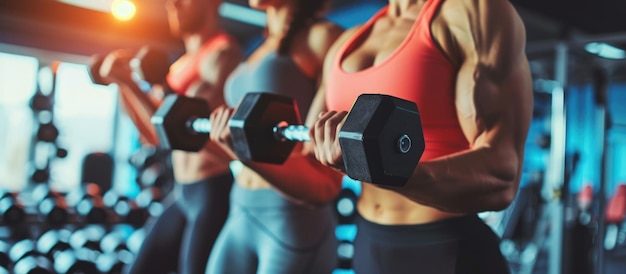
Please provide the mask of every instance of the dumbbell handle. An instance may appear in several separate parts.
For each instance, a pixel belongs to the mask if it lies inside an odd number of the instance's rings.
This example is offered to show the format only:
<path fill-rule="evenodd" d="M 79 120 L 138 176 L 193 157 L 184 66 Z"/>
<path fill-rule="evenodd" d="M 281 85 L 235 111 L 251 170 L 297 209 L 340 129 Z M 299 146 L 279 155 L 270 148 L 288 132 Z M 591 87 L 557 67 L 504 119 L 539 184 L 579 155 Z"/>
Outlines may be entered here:
<path fill-rule="evenodd" d="M 281 122 L 273 127 L 274 137 L 278 140 L 285 140 L 301 142 L 309 142 L 310 140 L 308 127 L 303 125 L 290 125 L 285 122 Z M 207 118 L 195 118 L 190 120 L 188 126 L 193 132 L 210 134 L 211 129 L 211 121 Z M 400 152 L 404 154 L 408 153 L 412 145 L 412 141 L 408 135 L 402 135 L 397 139 L 396 149 Z M 355 139 L 361 139 L 361 135 L 349 132 L 340 132 L 338 137 L 345 137 Z"/>
<path fill-rule="evenodd" d="M 191 131 L 195 133 L 208 134 L 211 132 L 211 124 L 210 119 L 206 118 L 193 118 L 188 121 L 187 126 Z"/>
<path fill-rule="evenodd" d="M 273 127 L 274 136 L 278 140 L 286 140 L 293 141 L 306 142 L 311 141 L 308 134 L 309 128 L 303 125 L 289 125 L 285 122 L 282 122 Z M 211 124 L 210 119 L 206 118 L 194 118 L 189 120 L 188 127 L 192 132 L 199 133 L 209 134 L 211 130 Z"/>
<path fill-rule="evenodd" d="M 275 138 L 279 140 L 286 140 L 302 142 L 310 142 L 309 133 L 309 127 L 302 125 L 288 125 L 285 123 L 281 123 L 274 127 L 273 130 Z"/>

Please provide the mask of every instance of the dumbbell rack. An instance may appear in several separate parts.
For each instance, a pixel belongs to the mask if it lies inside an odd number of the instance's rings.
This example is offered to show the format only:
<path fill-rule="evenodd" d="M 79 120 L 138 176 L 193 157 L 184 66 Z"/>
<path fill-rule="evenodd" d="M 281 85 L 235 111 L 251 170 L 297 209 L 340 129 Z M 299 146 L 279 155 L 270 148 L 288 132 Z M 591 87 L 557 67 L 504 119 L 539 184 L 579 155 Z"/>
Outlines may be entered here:
<path fill-rule="evenodd" d="M 109 266 L 97 266 L 105 269 L 108 267 L 123 267 L 122 263 L 117 261 L 116 256 L 121 256 L 126 258 L 125 264 L 131 263 L 133 258 L 139 247 L 131 248 L 125 247 L 129 245 L 124 239 L 118 243 L 111 243 L 111 241 L 116 241 L 115 237 L 109 237 L 109 244 L 101 243 L 100 240 L 105 241 L 104 235 L 118 233 L 126 230 L 124 238 L 128 238 L 134 233 L 141 236 L 143 223 L 130 225 L 124 222 L 122 218 L 116 215 L 114 211 L 109 208 L 105 208 L 106 218 L 100 222 L 89 222 L 83 217 L 78 214 L 76 209 L 72 207 L 67 207 L 67 219 L 62 223 L 53 224 L 45 221 L 45 219 L 39 212 L 36 201 L 29 200 L 28 195 L 19 195 L 18 200 L 25 213 L 24 217 L 20 222 L 9 224 L 0 219 L 0 242 L 7 246 L 13 248 L 15 244 L 23 240 L 28 239 L 36 241 L 45 233 L 49 231 L 59 231 L 64 230 L 73 233 L 78 233 L 83 230 L 94 229 L 101 231 L 104 233 L 97 241 L 86 242 L 79 247 L 73 246 L 71 250 L 67 252 L 66 257 L 72 254 L 85 253 L 87 249 L 92 254 L 93 264 L 101 260 L 106 262 L 101 263 Z M 18 262 L 12 261 L 5 265 L 0 266 L 10 270 Z M 125 255 L 118 255 L 120 251 Z M 108 271 L 101 270 L 103 273 Z"/>

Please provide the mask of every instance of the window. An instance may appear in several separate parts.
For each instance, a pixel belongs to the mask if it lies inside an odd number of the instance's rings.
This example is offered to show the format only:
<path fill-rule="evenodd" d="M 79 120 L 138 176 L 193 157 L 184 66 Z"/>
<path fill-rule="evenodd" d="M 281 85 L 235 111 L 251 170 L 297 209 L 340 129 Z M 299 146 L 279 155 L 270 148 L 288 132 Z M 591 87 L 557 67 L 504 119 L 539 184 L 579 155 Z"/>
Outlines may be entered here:
<path fill-rule="evenodd" d="M 93 84 L 88 75 L 88 69 L 85 65 L 69 63 L 61 63 L 58 68 L 54 97 L 54 104 L 51 119 L 60 133 L 56 141 L 58 146 L 68 151 L 67 157 L 54 159 L 50 163 L 50 183 L 53 188 L 62 191 L 69 191 L 78 187 L 81 183 L 82 167 L 85 156 L 95 152 L 107 153 L 114 157 L 115 164 L 114 168 L 113 186 L 121 192 L 131 196 L 138 191 L 135 182 L 135 172 L 128 163 L 129 156 L 138 148 L 138 134 L 128 117 L 119 114 L 117 89 L 113 86 L 104 86 Z M 12 54 L 0 53 L 0 188 L 6 188 L 15 191 L 20 191 L 26 187 L 35 169 L 43 167 L 41 162 L 45 162 L 45 156 L 40 158 L 40 150 L 49 148 L 50 145 L 34 144 L 34 133 L 38 126 L 34 114 L 30 106 L 30 102 L 37 89 L 37 79 L 39 64 L 37 58 Z"/>
<path fill-rule="evenodd" d="M 26 179 L 30 173 L 29 157 L 31 148 L 31 140 L 34 125 L 33 114 L 29 107 L 29 102 L 36 89 L 36 79 L 38 67 L 38 60 L 33 57 L 0 53 L 0 187 L 16 191 L 26 187 Z"/>
<path fill-rule="evenodd" d="M 59 131 L 58 145 L 68 150 L 68 156 L 63 159 L 56 159 L 51 165 L 51 185 L 60 190 L 69 190 L 77 187 L 81 182 L 81 169 L 85 156 L 91 153 L 99 152 L 112 154 L 114 146 L 115 126 L 115 121 L 117 109 L 117 92 L 113 87 L 109 86 L 94 85 L 90 80 L 86 66 L 68 63 L 63 63 L 58 67 L 53 116 L 54 122 Z"/>

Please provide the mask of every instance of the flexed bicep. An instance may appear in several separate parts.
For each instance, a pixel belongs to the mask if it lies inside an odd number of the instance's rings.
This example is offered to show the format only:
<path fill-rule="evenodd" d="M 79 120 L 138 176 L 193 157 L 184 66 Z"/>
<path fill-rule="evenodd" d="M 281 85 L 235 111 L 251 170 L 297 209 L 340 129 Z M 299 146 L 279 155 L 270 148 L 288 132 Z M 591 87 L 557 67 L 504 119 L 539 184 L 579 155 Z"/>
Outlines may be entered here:
<path fill-rule="evenodd" d="M 532 102 L 532 91 L 529 66 L 524 52 L 525 42 L 525 32 L 523 24 L 508 2 L 501 0 L 497 0 L 478 11 L 480 20 L 469 20 L 476 23 L 470 25 L 472 36 L 461 43 L 465 56 L 457 76 L 455 100 L 458 118 L 464 134 L 473 149 L 485 148 L 494 151 L 498 162 L 499 176 L 515 178 L 519 176 L 525 141 L 530 121 Z"/>

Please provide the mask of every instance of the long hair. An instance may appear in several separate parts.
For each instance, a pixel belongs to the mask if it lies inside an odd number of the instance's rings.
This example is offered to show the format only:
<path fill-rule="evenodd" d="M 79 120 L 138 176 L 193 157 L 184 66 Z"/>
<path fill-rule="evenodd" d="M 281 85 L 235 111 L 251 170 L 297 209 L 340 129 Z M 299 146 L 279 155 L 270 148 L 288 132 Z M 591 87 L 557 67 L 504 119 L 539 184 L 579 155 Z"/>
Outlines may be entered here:
<path fill-rule="evenodd" d="M 278 53 L 280 55 L 289 54 L 293 40 L 300 30 L 315 22 L 320 15 L 320 11 L 326 6 L 328 0 L 296 0 L 294 6 L 295 11 L 293 15 L 287 32 L 280 42 Z"/>

